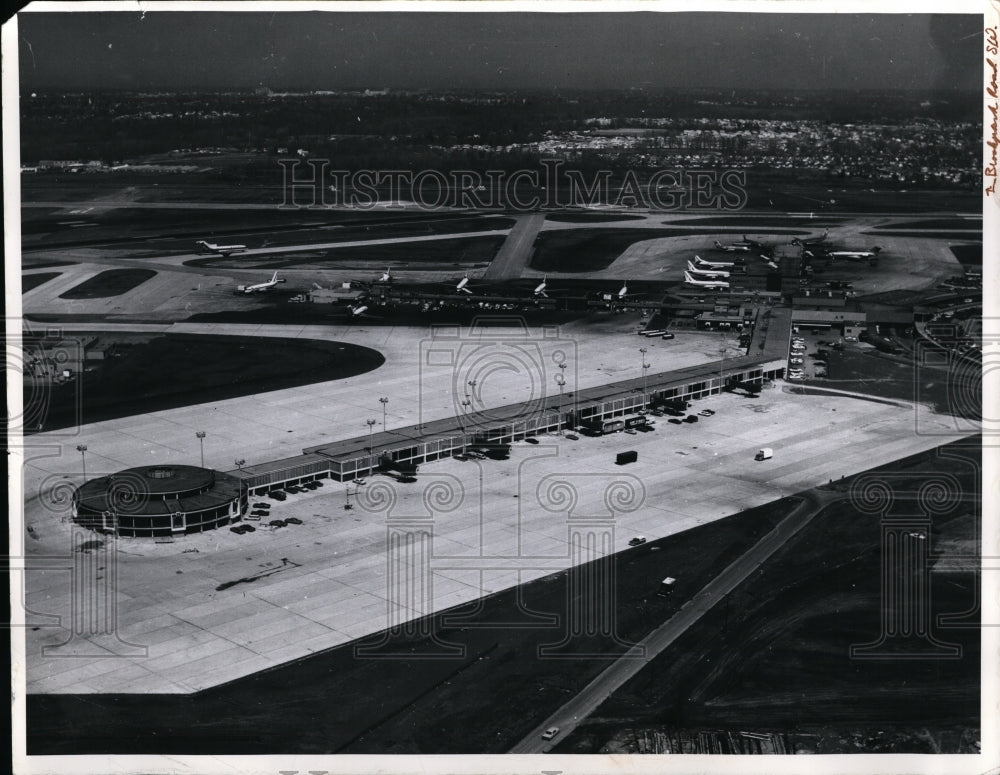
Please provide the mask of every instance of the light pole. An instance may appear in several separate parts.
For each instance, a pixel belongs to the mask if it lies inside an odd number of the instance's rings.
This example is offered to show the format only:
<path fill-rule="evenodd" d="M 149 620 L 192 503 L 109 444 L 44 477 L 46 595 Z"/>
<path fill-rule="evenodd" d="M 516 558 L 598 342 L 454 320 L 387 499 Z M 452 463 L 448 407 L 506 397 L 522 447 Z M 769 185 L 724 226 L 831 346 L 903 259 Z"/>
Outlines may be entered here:
<path fill-rule="evenodd" d="M 377 424 L 377 420 L 369 418 L 366 422 L 367 422 L 369 429 L 369 465 L 370 473 L 374 472 L 373 459 L 373 427 Z"/>
<path fill-rule="evenodd" d="M 82 468 L 83 478 L 86 482 L 86 475 L 85 454 L 88 448 L 86 444 L 81 444 L 76 446 L 77 451 L 81 452 L 82 460 Z"/>
<path fill-rule="evenodd" d="M 197 431 L 195 436 L 199 439 L 200 447 L 201 467 L 204 468 L 204 449 L 203 447 L 204 439 L 206 436 L 206 432 L 202 431 Z"/>
<path fill-rule="evenodd" d="M 645 410 L 646 404 L 646 379 L 647 369 L 649 368 L 650 364 L 646 362 L 645 356 L 648 351 L 647 348 L 639 348 L 642 358 L 641 366 L 642 368 L 642 409 Z"/>
<path fill-rule="evenodd" d="M 720 397 L 723 391 L 724 379 L 724 368 L 727 346 L 725 343 L 725 335 L 723 332 L 723 343 L 720 349 L 720 370 L 719 374 L 720 378 L 719 391 Z"/>
<path fill-rule="evenodd" d="M 383 408 L 383 422 L 382 424 L 384 433 L 386 429 L 387 405 L 389 401 L 389 397 L 381 397 L 377 400 L 382 404 Z"/>
<path fill-rule="evenodd" d="M 234 461 L 238 469 L 241 470 L 243 465 L 246 463 L 245 459 L 237 459 Z"/>
<path fill-rule="evenodd" d="M 565 384 L 565 379 L 562 373 L 556 376 L 556 381 L 560 391 L 559 398 L 559 404 L 557 409 L 558 425 L 558 434 L 561 438 L 563 434 L 563 425 L 561 413 L 561 409 L 563 400 L 563 391 Z M 560 364 L 560 368 L 565 368 L 565 364 Z"/>
<path fill-rule="evenodd" d="M 471 387 L 473 396 L 474 399 L 474 393 L 477 382 L 474 378 L 473 380 L 469 380 L 467 384 Z M 467 390 L 466 394 L 468 397 L 469 393 Z"/>

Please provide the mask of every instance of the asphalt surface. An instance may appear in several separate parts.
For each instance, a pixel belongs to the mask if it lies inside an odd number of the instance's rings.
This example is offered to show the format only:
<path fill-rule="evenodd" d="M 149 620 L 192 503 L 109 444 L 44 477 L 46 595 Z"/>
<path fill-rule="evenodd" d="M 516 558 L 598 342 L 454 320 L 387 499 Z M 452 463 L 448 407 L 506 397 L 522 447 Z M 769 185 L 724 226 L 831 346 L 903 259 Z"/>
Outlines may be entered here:
<path fill-rule="evenodd" d="M 511 230 L 507 238 L 483 275 L 483 279 L 511 279 L 519 277 L 530 260 L 535 239 L 545 221 L 544 212 L 519 217 L 516 224 Z"/>
<path fill-rule="evenodd" d="M 509 753 L 518 754 L 547 752 L 599 707 L 607 699 L 685 632 L 717 603 L 746 579 L 792 537 L 808 524 L 823 507 L 844 496 L 839 493 L 810 491 L 800 505 L 761 540 L 724 570 L 682 607 L 680 611 L 651 633 L 626 655 L 613 663 L 571 700 L 527 735 Z M 553 740 L 542 740 L 541 735 L 548 727 L 558 727 L 560 731 Z"/>

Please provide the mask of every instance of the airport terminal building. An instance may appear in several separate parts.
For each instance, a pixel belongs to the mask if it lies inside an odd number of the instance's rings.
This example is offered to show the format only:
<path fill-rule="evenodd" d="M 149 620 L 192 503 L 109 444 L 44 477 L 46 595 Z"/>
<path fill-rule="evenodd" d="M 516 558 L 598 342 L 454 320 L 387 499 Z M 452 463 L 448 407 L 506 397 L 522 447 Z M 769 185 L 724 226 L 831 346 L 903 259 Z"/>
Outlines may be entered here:
<path fill-rule="evenodd" d="M 72 514 L 78 524 L 100 531 L 126 537 L 165 537 L 214 529 L 240 519 L 247 508 L 247 489 L 238 477 L 209 469 L 184 465 L 155 465 L 133 468 L 87 481 L 74 492 Z"/>
<path fill-rule="evenodd" d="M 577 391 L 572 397 L 549 396 L 537 402 L 492 408 L 484 412 L 463 412 L 460 406 L 453 417 L 306 448 L 301 455 L 244 467 L 227 473 L 242 480 L 251 496 L 287 485 L 323 478 L 346 482 L 389 468 L 405 474 L 420 464 L 459 454 L 478 445 L 501 445 L 538 435 L 636 414 L 656 406 L 695 400 L 738 387 L 753 389 L 785 375 L 793 315 L 789 308 L 758 309 L 753 325 L 753 335 L 745 354 L 715 362 Z"/>

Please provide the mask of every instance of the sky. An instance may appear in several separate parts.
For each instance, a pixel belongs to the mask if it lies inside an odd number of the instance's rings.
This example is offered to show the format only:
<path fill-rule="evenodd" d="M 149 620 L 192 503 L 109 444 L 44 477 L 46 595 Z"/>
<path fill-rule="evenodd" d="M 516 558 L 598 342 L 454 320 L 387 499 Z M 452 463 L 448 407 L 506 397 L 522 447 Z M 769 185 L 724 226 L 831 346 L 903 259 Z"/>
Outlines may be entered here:
<path fill-rule="evenodd" d="M 917 14 L 635 13 L 430 13 L 242 12 L 126 12 L 19 13 L 21 91 L 60 88 L 188 89 L 267 88 L 299 90 L 356 88 L 459 89 L 685 87 L 787 89 L 978 89 L 982 78 L 982 17 L 974 15 Z"/>

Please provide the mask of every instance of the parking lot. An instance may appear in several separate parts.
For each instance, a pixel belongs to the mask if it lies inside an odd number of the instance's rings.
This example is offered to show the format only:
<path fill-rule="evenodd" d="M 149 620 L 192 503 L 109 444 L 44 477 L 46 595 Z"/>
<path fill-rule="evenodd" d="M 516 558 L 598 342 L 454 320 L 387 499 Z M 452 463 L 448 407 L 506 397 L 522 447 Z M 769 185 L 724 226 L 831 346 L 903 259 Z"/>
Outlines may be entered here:
<path fill-rule="evenodd" d="M 427 582 L 422 599 L 431 611 L 453 606 L 548 574 L 579 561 L 571 549 L 574 519 L 603 523 L 614 551 L 626 550 L 634 537 L 659 538 L 966 435 L 952 419 L 924 409 L 837 397 L 786 394 L 779 383 L 755 397 L 727 394 L 695 402 L 683 417 L 654 417 L 654 430 L 591 437 L 579 434 L 549 435 L 511 445 L 508 459 L 450 458 L 422 466 L 414 482 L 376 476 L 360 486 L 335 483 L 250 501 L 260 519 L 243 522 L 255 531 L 237 535 L 225 528 L 161 543 L 149 539 L 111 540 L 117 564 L 118 639 L 148 649 L 148 658 L 127 661 L 80 657 L 70 660 L 42 654 L 42 647 L 65 643 L 68 634 L 58 626 L 27 630 L 28 689 L 33 692 L 191 692 L 376 632 L 401 612 L 392 601 L 387 546 L 401 525 L 425 529 L 431 541 L 419 567 L 410 565 L 419 555 L 401 555 L 402 567 Z M 31 611 L 71 621 L 70 575 L 55 571 L 30 575 L 26 602 Z M 33 551 L 54 555 L 66 552 L 74 527 L 53 516 L 35 522 Z M 760 447 L 774 448 L 772 460 L 753 460 Z M 634 463 L 616 465 L 617 454 L 635 451 Z M 81 649 L 103 638 L 96 634 L 73 647 Z M 933 433 L 914 434 L 914 423 Z M 419 608 L 407 608 L 402 615 L 417 616 Z"/>

